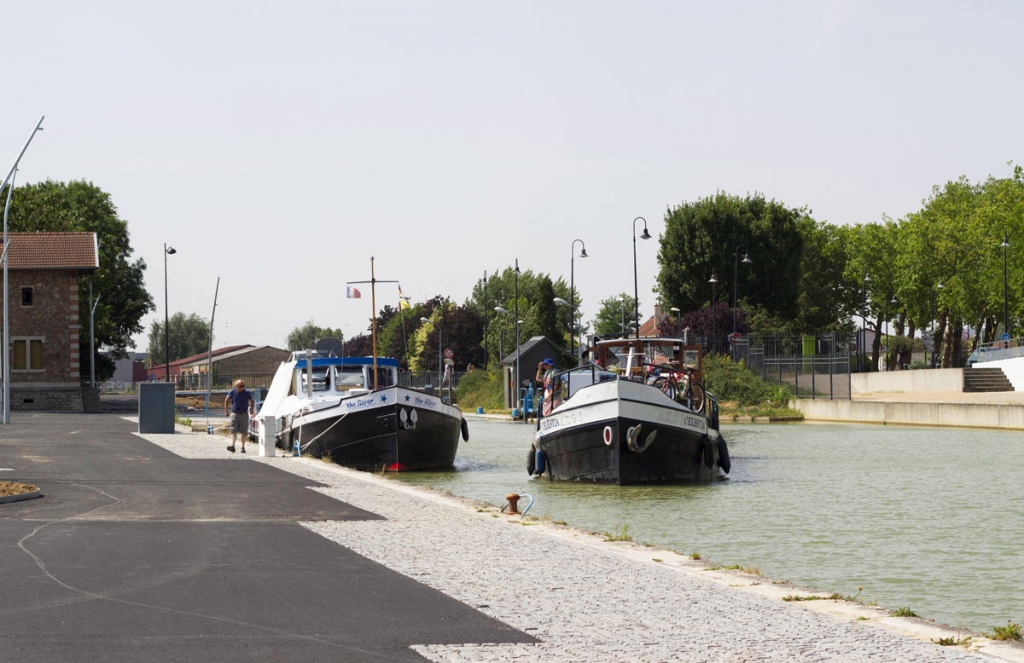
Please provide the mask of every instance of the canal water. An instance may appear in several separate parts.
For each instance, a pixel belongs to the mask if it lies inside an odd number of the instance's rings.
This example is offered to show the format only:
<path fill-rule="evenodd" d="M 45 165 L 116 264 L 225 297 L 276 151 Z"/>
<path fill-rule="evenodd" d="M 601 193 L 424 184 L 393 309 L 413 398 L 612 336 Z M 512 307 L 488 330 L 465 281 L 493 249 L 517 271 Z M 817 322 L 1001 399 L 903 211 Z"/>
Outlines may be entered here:
<path fill-rule="evenodd" d="M 1015 432 L 842 425 L 790 424 L 722 426 L 733 459 L 730 478 L 707 485 L 628 487 L 559 483 L 527 476 L 525 466 L 534 426 L 519 423 L 475 420 L 470 422 L 471 441 L 461 444 L 454 471 L 399 475 L 400 479 L 501 506 L 508 492 L 529 493 L 535 500 L 529 513 L 590 530 L 629 535 L 637 542 L 655 544 L 688 555 L 695 552 L 713 563 L 757 568 L 765 577 L 852 596 L 862 587 L 860 599 L 890 608 L 909 607 L 920 616 L 978 631 L 1024 619 L 1024 435 Z"/>

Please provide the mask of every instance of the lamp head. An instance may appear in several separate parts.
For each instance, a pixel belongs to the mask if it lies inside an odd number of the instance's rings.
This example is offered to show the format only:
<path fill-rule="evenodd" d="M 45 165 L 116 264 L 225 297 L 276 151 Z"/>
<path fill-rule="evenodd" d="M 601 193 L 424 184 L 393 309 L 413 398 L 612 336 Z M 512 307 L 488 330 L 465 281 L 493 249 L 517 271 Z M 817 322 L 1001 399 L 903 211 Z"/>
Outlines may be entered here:
<path fill-rule="evenodd" d="M 493 309 L 497 312 L 507 315 L 509 315 L 508 311 L 502 307 L 498 306 L 497 306 Z"/>
<path fill-rule="evenodd" d="M 553 300 L 556 305 L 563 306 L 569 306 L 569 304 L 566 300 L 557 297 Z"/>
<path fill-rule="evenodd" d="M 426 323 L 430 323 L 430 320 L 424 317 L 421 317 L 420 320 L 421 322 Z"/>
<path fill-rule="evenodd" d="M 937 286 L 937 289 L 940 290 L 944 289 L 944 286 L 940 280 Z"/>
<path fill-rule="evenodd" d="M 752 264 L 754 260 L 750 259 L 750 258 L 748 253 L 745 253 L 743 260 L 740 262 L 747 264 Z"/>
<path fill-rule="evenodd" d="M 644 240 L 650 239 L 651 237 L 646 226 L 645 226 L 642 234 L 640 238 Z"/>
<path fill-rule="evenodd" d="M 176 250 L 172 247 L 167 247 L 165 252 L 169 255 L 172 255 L 176 253 Z"/>
<path fill-rule="evenodd" d="M 584 246 L 581 250 L 580 256 L 578 257 L 585 258 L 589 257 L 586 251 L 585 247 Z"/>
<path fill-rule="evenodd" d="M 717 284 L 718 280 L 715 271 L 713 270 L 711 277 L 708 282 L 712 284 Z"/>

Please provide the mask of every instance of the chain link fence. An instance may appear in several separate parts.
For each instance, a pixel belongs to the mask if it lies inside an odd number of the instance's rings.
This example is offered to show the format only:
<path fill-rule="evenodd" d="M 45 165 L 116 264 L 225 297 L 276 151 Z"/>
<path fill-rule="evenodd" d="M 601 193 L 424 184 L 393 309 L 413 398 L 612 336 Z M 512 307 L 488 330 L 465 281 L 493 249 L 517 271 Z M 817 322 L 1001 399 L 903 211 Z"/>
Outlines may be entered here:
<path fill-rule="evenodd" d="M 835 333 L 826 334 L 793 336 L 777 335 L 752 335 L 736 339 L 731 347 L 732 357 L 735 362 L 743 361 L 748 368 L 761 376 L 767 382 L 789 387 L 797 398 L 851 399 L 851 367 L 855 357 L 856 345 L 854 337 Z"/>

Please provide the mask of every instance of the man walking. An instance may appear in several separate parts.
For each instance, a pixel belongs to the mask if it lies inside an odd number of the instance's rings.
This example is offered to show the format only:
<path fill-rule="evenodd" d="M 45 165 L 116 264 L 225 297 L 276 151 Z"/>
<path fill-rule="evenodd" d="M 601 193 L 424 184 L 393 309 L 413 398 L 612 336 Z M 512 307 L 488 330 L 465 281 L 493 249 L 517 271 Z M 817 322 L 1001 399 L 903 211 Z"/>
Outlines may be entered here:
<path fill-rule="evenodd" d="M 254 397 L 245 387 L 244 381 L 240 379 L 235 382 L 235 388 L 228 393 L 225 400 L 225 413 L 230 419 L 231 444 L 226 449 L 231 452 L 235 453 L 235 436 L 241 434 L 241 453 L 245 453 L 245 446 L 248 436 L 250 415 L 254 415 Z"/>

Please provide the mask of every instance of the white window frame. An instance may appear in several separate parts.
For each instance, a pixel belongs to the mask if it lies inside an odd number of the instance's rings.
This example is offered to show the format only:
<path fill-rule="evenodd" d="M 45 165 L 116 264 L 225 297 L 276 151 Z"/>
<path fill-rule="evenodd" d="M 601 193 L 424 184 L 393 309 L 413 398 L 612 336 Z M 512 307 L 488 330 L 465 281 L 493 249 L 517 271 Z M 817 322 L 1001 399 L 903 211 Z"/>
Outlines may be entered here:
<path fill-rule="evenodd" d="M 21 369 L 15 368 L 15 342 L 20 341 L 25 341 L 25 366 L 31 366 L 31 349 L 32 341 L 39 341 L 41 346 L 45 346 L 46 340 L 45 336 L 21 336 L 17 337 L 11 337 L 11 341 L 9 357 L 11 362 L 10 372 L 14 373 L 46 373 L 45 367 L 35 368 L 27 368 Z M 41 347 L 40 360 L 43 365 L 42 349 Z"/>

